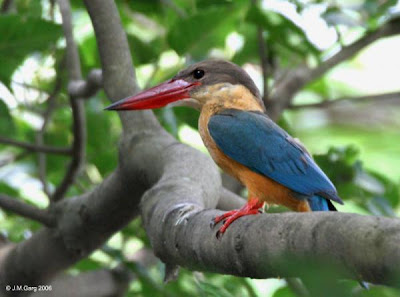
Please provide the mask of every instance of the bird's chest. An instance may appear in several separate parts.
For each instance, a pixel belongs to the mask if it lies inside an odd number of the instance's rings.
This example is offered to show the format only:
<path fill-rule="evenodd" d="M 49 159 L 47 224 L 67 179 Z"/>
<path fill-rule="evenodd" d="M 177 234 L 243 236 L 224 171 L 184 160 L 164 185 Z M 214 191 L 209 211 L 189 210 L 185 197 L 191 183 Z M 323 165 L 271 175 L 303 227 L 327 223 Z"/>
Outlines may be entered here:
<path fill-rule="evenodd" d="M 202 110 L 199 120 L 199 133 L 202 139 L 204 144 L 208 150 L 211 156 L 217 165 L 227 173 L 235 177 L 243 182 L 241 179 L 241 169 L 242 165 L 241 165 L 224 154 L 218 147 L 215 142 L 212 138 L 209 132 L 208 125 L 211 116 L 215 114 L 216 110 L 213 108 L 208 108 Z"/>
<path fill-rule="evenodd" d="M 217 146 L 215 142 L 212 138 L 209 132 L 208 125 L 210 118 L 214 113 L 211 109 L 207 110 L 203 110 L 199 118 L 199 123 L 198 125 L 199 129 L 199 133 L 202 139 L 204 144 L 208 150 L 210 154 L 216 163 L 221 167 L 222 167 L 223 154 L 219 148 Z"/>
<path fill-rule="evenodd" d="M 248 169 L 229 157 L 219 149 L 209 132 L 208 125 L 211 117 L 220 111 L 224 109 L 253 110 L 258 110 L 262 111 L 262 107 L 257 102 L 247 88 L 239 85 L 231 85 L 227 87 L 224 85 L 219 86 L 217 85 L 213 87 L 216 90 L 211 90 L 208 94 L 213 94 L 212 98 L 209 98 L 202 108 L 199 119 L 199 132 L 202 139 L 211 156 L 218 166 L 222 168 L 227 173 L 235 177 L 245 184 L 244 176 Z"/>

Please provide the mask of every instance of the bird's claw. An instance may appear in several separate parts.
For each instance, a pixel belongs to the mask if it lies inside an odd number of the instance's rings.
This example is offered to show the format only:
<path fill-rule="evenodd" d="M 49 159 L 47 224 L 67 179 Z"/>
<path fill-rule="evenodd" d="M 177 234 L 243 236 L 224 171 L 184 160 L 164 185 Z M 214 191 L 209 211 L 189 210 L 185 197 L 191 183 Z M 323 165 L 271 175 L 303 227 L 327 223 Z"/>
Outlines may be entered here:
<path fill-rule="evenodd" d="M 216 226 L 217 222 L 216 224 L 215 218 L 213 218 L 210 223 L 210 228 L 212 229 Z"/>
<path fill-rule="evenodd" d="M 237 219 L 243 216 L 254 215 L 262 212 L 262 208 L 264 204 L 257 199 L 250 199 L 241 209 L 229 211 L 219 216 L 216 216 L 210 223 L 210 227 L 213 228 L 220 222 L 224 222 L 216 234 L 217 239 L 220 239 L 229 226 Z"/>

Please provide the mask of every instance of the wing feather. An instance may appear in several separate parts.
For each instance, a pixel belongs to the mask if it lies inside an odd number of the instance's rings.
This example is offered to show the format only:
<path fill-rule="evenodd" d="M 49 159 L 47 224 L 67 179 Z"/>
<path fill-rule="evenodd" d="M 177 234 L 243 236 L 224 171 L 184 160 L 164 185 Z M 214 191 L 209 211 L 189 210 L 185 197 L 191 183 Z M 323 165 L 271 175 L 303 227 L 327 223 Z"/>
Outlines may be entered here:
<path fill-rule="evenodd" d="M 342 203 L 333 184 L 318 166 L 304 147 L 298 140 L 293 138 L 264 114 L 259 112 L 245 111 L 233 109 L 226 109 L 212 116 L 208 124 L 208 128 L 211 136 L 218 146 L 226 155 L 254 171 L 268 177 L 302 195 L 311 196 L 317 194 L 340 203 Z"/>

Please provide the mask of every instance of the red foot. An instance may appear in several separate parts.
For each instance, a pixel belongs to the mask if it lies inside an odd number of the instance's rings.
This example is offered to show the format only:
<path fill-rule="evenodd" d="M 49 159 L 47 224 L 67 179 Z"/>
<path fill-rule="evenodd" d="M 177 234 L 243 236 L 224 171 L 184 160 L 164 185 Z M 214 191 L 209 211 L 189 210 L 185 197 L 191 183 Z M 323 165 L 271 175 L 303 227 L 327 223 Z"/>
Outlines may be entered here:
<path fill-rule="evenodd" d="M 219 229 L 216 235 L 217 238 L 220 238 L 230 225 L 232 222 L 239 218 L 243 216 L 249 215 L 253 215 L 259 213 L 259 208 L 263 208 L 264 202 L 260 202 L 257 198 L 250 198 L 248 201 L 241 209 L 229 211 L 220 216 L 215 217 L 211 222 L 211 226 L 212 228 L 217 224 L 222 221 L 224 221 L 224 222 L 223 226 Z"/>

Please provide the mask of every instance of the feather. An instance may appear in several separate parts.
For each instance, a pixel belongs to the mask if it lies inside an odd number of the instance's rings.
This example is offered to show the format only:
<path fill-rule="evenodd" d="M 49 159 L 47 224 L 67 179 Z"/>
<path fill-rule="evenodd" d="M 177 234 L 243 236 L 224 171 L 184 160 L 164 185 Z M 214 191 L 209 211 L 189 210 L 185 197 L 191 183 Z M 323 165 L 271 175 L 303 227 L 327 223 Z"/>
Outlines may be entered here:
<path fill-rule="evenodd" d="M 342 200 L 338 197 L 336 189 L 329 179 L 314 161 L 301 143 L 293 138 L 285 131 L 277 125 L 264 113 L 251 111 L 245 111 L 234 109 L 225 109 L 212 116 L 208 124 L 208 129 L 211 136 L 221 151 L 234 160 L 245 166 L 253 171 L 265 176 L 304 196 L 310 197 L 310 203 L 315 205 L 322 204 L 315 208 L 324 208 L 328 209 L 328 203 L 320 203 L 319 198 L 314 199 L 313 195 L 319 195 L 321 199 L 330 199 L 342 204 Z"/>

